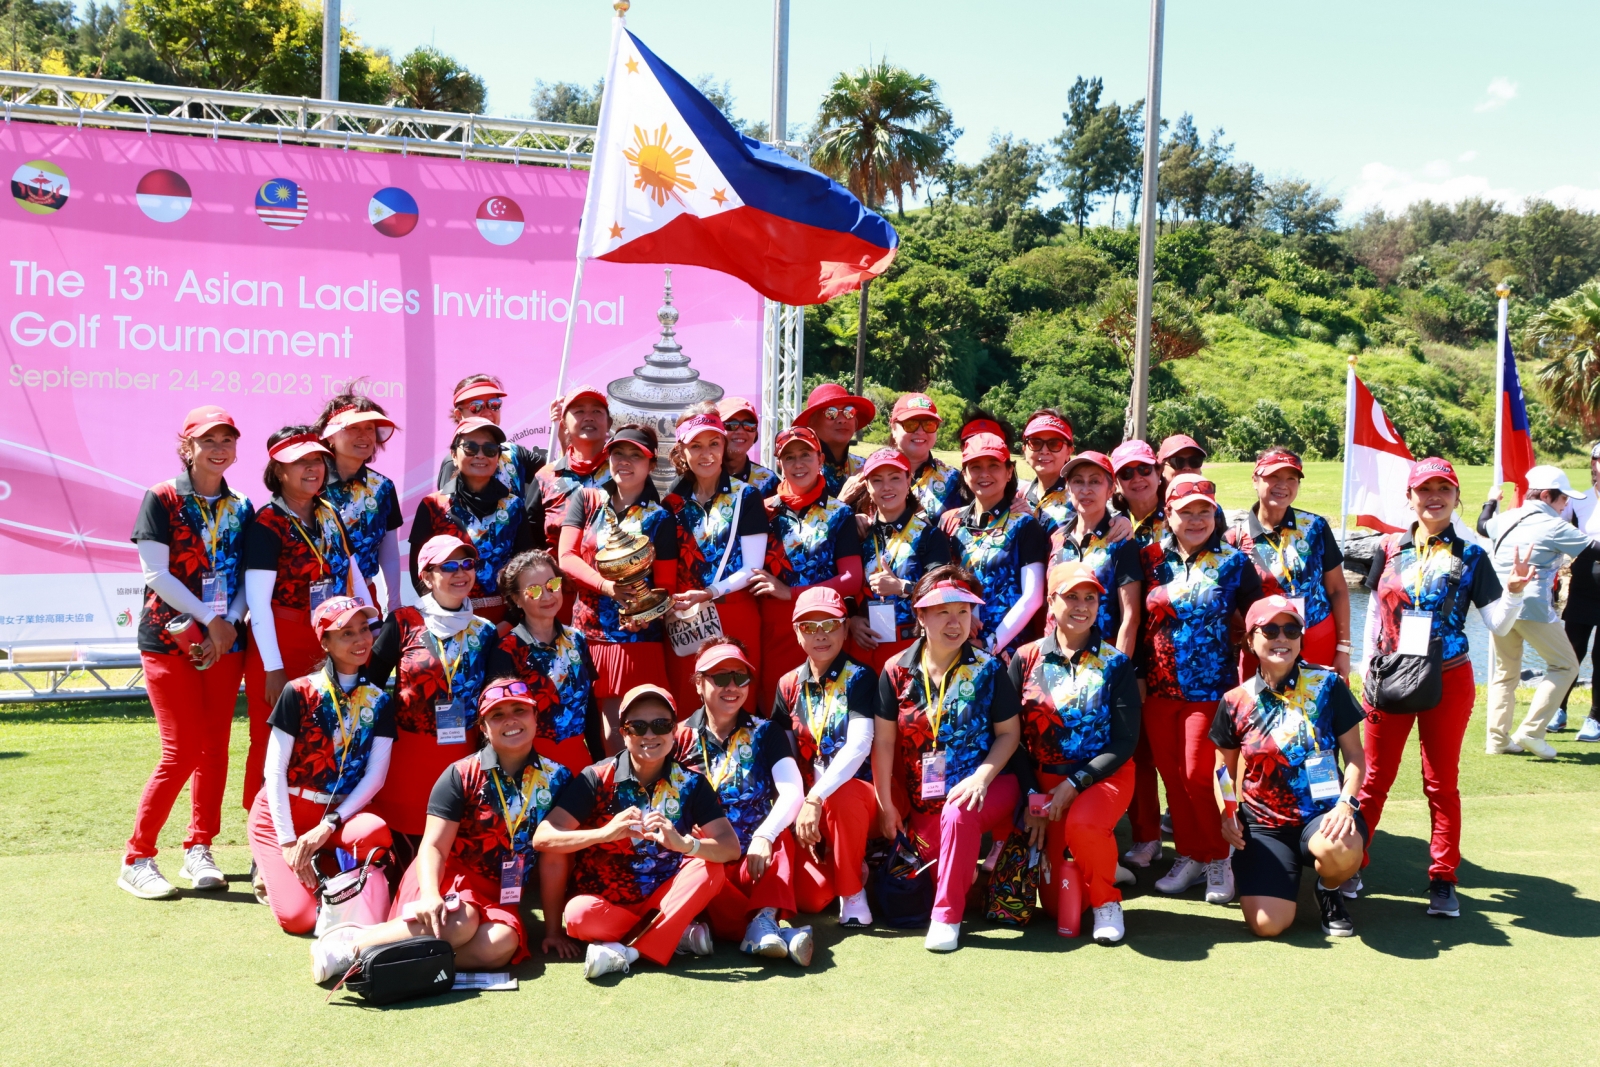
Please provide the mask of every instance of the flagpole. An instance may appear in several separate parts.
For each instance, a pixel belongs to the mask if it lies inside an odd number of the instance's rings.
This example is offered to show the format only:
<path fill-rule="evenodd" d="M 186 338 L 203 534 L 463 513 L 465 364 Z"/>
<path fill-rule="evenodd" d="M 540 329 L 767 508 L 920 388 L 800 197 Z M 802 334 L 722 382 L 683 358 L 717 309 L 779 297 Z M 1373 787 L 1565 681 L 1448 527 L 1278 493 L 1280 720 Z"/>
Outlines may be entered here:
<path fill-rule="evenodd" d="M 1357 359 L 1353 353 L 1347 359 L 1346 418 L 1345 423 L 1342 474 L 1340 535 L 1339 539 L 1341 550 L 1347 543 L 1347 526 L 1351 479 L 1350 456 L 1353 443 L 1355 420 L 1356 377 L 1355 370 Z"/>
<path fill-rule="evenodd" d="M 1502 440 L 1505 404 L 1505 361 L 1507 349 L 1509 287 L 1502 283 L 1495 288 L 1498 302 L 1497 340 L 1495 366 L 1495 422 L 1492 475 L 1492 487 L 1503 489 Z"/>

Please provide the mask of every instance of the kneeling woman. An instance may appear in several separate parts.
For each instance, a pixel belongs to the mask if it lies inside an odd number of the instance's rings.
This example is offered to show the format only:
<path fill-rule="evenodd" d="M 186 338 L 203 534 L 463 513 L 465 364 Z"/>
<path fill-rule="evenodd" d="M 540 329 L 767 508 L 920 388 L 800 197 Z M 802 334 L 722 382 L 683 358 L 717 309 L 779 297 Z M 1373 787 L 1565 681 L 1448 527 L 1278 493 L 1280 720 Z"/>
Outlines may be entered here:
<path fill-rule="evenodd" d="M 563 766 L 543 759 L 533 750 L 536 710 L 523 683 L 509 678 L 492 681 L 483 691 L 476 725 L 487 743 L 475 753 L 448 766 L 432 788 L 421 849 L 404 876 L 388 922 L 371 928 L 343 927 L 330 931 L 312 945 L 313 977 L 318 983 L 346 974 L 364 951 L 414 936 L 439 937 L 451 943 L 459 970 L 488 970 L 516 964 L 530 956 L 519 906 L 526 883 L 537 865 L 545 927 L 542 950 L 568 959 L 577 956 L 576 948 L 562 932 L 560 922 L 569 862 L 565 854 L 539 854 L 532 847 L 532 835 L 571 776 Z"/>
<path fill-rule="evenodd" d="M 556 806 L 535 831 L 533 846 L 541 853 L 578 854 L 574 871 L 576 894 L 567 904 L 564 915 L 568 935 L 588 943 L 584 974 L 591 979 L 628 968 L 641 956 L 664 967 L 682 942 L 700 955 L 711 952 L 709 931 L 702 927 L 686 939 L 690 925 L 720 891 L 725 881 L 723 865 L 740 860 L 739 840 L 708 781 L 674 759 L 675 710 L 671 696 L 663 688 L 643 684 L 625 694 L 619 712 L 626 750 L 591 766 L 571 779 L 556 797 Z"/>
<path fill-rule="evenodd" d="M 295 935 L 311 931 L 317 920 L 318 854 L 329 848 L 343 849 L 363 863 L 374 851 L 391 846 L 391 832 L 380 817 L 364 810 L 386 780 L 395 727 L 390 697 L 362 677 L 374 641 L 368 624 L 378 610 L 341 595 L 322 602 L 312 616 L 312 626 L 328 657 L 323 668 L 286 684 L 269 718 L 271 734 L 267 744 L 265 782 L 250 808 L 247 826 L 252 856 L 265 886 L 266 899 L 282 929 Z"/>
<path fill-rule="evenodd" d="M 1020 740 L 1019 701 L 1002 660 L 968 643 L 973 629 L 973 608 L 983 606 L 975 576 L 953 563 L 932 570 L 917 583 L 912 600 L 925 636 L 887 666 L 881 677 L 877 715 L 885 721 L 874 731 L 873 772 L 884 835 L 892 839 L 909 828 L 925 858 L 938 857 L 937 886 L 925 948 L 942 952 L 956 950 L 967 893 L 974 879 L 981 835 L 1010 830 L 1019 796 L 1017 779 L 1005 770 Z M 893 781 L 900 781 L 909 804 L 909 827 L 890 790 Z"/>
<path fill-rule="evenodd" d="M 1117 861 L 1115 827 L 1133 798 L 1134 769 L 1130 760 L 1139 736 L 1140 702 L 1132 660 L 1109 642 L 1097 623 L 1106 590 L 1092 565 L 1077 561 L 1056 565 L 1050 572 L 1048 605 L 1056 626 L 1043 640 L 1025 645 L 1012 660 L 1009 675 L 1021 698 L 1023 745 L 1049 806 L 1043 815 L 1028 814 L 1028 824 L 1035 847 L 1044 845 L 1054 876 L 1052 885 L 1041 887 L 1041 902 L 1046 913 L 1056 915 L 1065 849 L 1070 849 L 1087 889 L 1087 900 L 1094 913 L 1093 938 L 1101 944 L 1117 943 L 1125 935 L 1120 891 L 1115 884 Z"/>
<path fill-rule="evenodd" d="M 713 935 L 720 940 L 739 941 L 742 953 L 780 959 L 786 956 L 803 967 L 810 964 L 813 947 L 810 927 L 780 928 L 778 922 L 795 914 L 794 875 L 796 864 L 794 839 L 788 829 L 804 801 L 802 780 L 782 724 L 768 719 L 754 719 L 745 709 L 755 672 L 741 646 L 726 639 L 705 649 L 697 656 L 694 679 L 703 704 L 680 727 L 678 745 L 683 762 L 709 780 L 736 834 L 744 858 L 725 867 L 725 883 L 708 908 Z"/>
<path fill-rule="evenodd" d="M 1236 850 L 1232 862 L 1246 922 L 1257 936 L 1277 937 L 1294 923 L 1302 867 L 1313 866 L 1318 876 L 1315 891 L 1325 935 L 1348 937 L 1355 933 L 1339 888 L 1359 870 L 1369 834 L 1357 797 L 1366 772 L 1360 725 L 1365 716 L 1336 670 L 1302 662 L 1304 623 L 1298 605 L 1278 594 L 1255 602 L 1246 618 L 1246 639 L 1260 666 L 1257 674 L 1222 697 L 1210 731 L 1217 748 L 1217 776 L 1223 835 Z M 1343 774 L 1339 772 L 1336 751 L 1344 757 Z M 1232 783 L 1240 783 L 1236 804 Z"/>

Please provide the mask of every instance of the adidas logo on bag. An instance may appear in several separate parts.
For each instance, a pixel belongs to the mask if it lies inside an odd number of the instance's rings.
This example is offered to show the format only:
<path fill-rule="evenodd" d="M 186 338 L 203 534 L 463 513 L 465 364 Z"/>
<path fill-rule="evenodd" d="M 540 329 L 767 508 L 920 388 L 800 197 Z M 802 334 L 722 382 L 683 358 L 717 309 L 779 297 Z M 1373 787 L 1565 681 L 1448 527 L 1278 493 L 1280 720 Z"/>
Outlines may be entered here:
<path fill-rule="evenodd" d="M 435 984 L 444 983 L 450 981 L 449 975 L 442 969 L 434 979 Z"/>

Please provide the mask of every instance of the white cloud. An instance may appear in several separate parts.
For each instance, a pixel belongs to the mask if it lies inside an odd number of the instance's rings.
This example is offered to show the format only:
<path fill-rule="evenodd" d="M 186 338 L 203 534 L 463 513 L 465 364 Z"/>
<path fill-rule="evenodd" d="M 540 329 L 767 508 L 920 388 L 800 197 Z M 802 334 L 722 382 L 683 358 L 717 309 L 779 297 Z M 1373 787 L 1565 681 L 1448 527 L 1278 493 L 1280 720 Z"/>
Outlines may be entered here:
<path fill-rule="evenodd" d="M 1504 76 L 1498 76 L 1491 80 L 1486 90 L 1486 97 L 1473 109 L 1478 112 L 1484 112 L 1496 109 L 1504 106 L 1516 96 L 1518 88 L 1517 83 Z"/>
<path fill-rule="evenodd" d="M 1442 160 L 1435 160 L 1424 165 L 1423 172 L 1424 177 L 1437 180 L 1450 177 L 1451 167 L 1449 162 Z"/>
<path fill-rule="evenodd" d="M 1561 206 L 1573 206 L 1592 211 L 1600 211 L 1600 188 L 1589 188 L 1568 184 L 1541 190 L 1522 190 L 1494 185 L 1486 176 L 1466 174 L 1451 175 L 1449 164 L 1436 161 L 1426 164 L 1419 175 L 1378 161 L 1362 167 L 1360 178 L 1348 188 L 1343 198 L 1345 210 L 1354 217 L 1376 207 L 1392 215 L 1401 213 L 1411 204 L 1425 199 L 1438 203 L 1454 203 L 1471 197 L 1500 202 L 1507 210 L 1520 211 L 1525 197 L 1540 197 Z"/>
<path fill-rule="evenodd" d="M 1478 154 L 1476 150 L 1468 150 L 1457 156 L 1457 161 L 1463 163 L 1475 160 Z"/>

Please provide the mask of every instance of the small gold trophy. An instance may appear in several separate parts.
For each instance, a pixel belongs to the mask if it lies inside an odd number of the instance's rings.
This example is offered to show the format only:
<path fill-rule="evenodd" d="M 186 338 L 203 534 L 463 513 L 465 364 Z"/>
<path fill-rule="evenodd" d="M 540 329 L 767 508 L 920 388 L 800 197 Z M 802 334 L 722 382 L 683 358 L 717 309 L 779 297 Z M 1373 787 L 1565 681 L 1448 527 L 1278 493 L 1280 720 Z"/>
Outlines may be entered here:
<path fill-rule="evenodd" d="M 648 582 L 656 556 L 654 546 L 650 539 L 640 534 L 630 534 L 623 529 L 613 509 L 607 506 L 606 519 L 611 531 L 605 543 L 596 553 L 595 567 L 602 577 L 616 584 L 616 599 L 620 607 L 622 627 L 630 632 L 640 630 L 666 615 L 672 605 L 671 596 L 665 590 L 650 587 Z"/>

